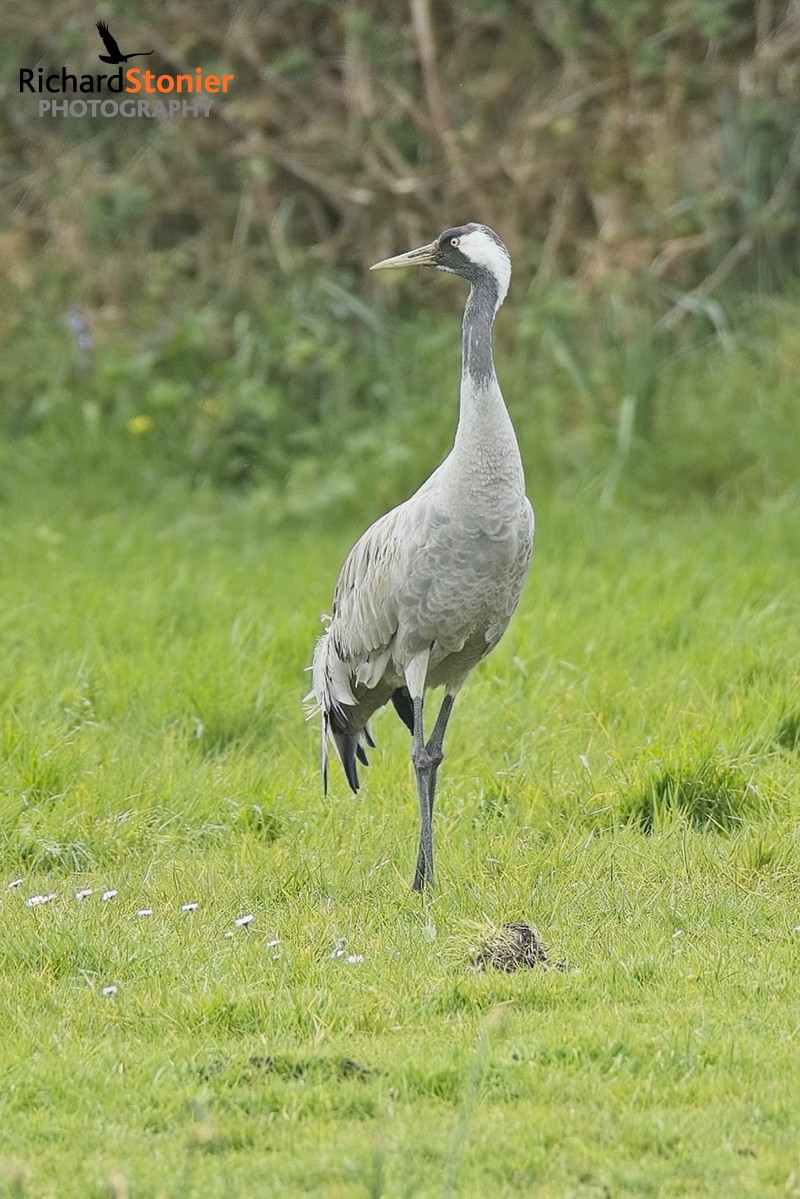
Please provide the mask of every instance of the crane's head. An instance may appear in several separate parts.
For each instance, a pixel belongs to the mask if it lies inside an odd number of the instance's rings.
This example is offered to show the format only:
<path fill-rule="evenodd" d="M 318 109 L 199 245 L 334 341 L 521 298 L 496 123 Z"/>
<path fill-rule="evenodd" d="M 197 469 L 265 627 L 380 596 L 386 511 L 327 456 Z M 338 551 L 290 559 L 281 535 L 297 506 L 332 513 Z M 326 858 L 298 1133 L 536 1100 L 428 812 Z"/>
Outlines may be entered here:
<path fill-rule="evenodd" d="M 486 226 L 475 222 L 446 229 L 432 243 L 381 261 L 371 266 L 372 270 L 396 268 L 417 265 L 429 266 L 464 277 L 474 286 L 489 286 L 496 295 L 496 308 L 501 304 L 507 292 L 511 274 L 510 257 L 507 248 L 495 232 Z"/>

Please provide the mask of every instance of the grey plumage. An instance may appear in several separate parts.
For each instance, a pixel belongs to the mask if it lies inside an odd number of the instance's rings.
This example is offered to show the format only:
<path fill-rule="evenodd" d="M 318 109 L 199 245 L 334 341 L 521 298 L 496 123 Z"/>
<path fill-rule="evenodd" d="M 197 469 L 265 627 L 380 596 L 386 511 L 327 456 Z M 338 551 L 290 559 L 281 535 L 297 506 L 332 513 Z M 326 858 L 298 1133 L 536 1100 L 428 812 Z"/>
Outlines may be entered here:
<path fill-rule="evenodd" d="M 494 232 L 483 225 L 471 224 L 445 230 L 434 243 L 377 264 L 373 269 L 419 264 L 461 275 L 471 284 L 462 329 L 462 370 L 459 420 L 452 452 L 411 498 L 374 522 L 347 556 L 336 587 L 331 616 L 314 652 L 312 706 L 322 714 L 323 772 L 327 785 L 327 739 L 332 740 L 352 790 L 359 790 L 357 763 L 367 764 L 366 750 L 374 745 L 369 724 L 372 715 L 390 700 L 412 733 L 422 829 L 413 888 L 433 883 L 432 811 L 443 737 L 456 694 L 475 665 L 498 643 L 519 600 L 533 546 L 533 512 L 524 492 L 524 476 L 517 442 L 494 371 L 490 328 L 510 282 L 510 262 L 506 248 Z M 423 731 L 423 698 L 428 688 L 445 686 L 445 697 L 431 736 L 426 743 Z"/>

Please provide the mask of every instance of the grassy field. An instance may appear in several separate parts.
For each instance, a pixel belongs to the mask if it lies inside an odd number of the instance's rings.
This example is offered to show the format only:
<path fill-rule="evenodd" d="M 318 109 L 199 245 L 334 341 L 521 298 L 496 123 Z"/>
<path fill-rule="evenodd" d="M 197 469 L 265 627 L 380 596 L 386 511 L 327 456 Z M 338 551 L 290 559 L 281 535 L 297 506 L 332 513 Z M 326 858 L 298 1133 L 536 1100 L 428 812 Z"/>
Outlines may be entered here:
<path fill-rule="evenodd" d="M 449 737 L 438 806 L 439 890 L 426 902 L 410 893 L 417 820 L 407 734 L 390 712 L 377 721 L 378 750 L 357 800 L 337 773 L 327 799 L 319 786 L 317 729 L 303 722 L 304 671 L 342 555 L 359 529 L 311 534 L 270 530 L 259 502 L 172 489 L 138 503 L 80 488 L 36 488 L 21 475 L 19 488 L 7 480 L 0 540 L 0 738 L 2 742 L 0 918 L 0 1195 L 25 1197 L 354 1196 L 728 1197 L 800 1195 L 798 788 L 800 630 L 797 509 L 787 500 L 735 511 L 686 504 L 678 514 L 600 508 L 590 494 L 541 499 L 535 568 L 509 635 L 460 696 Z M 552 965 L 510 975 L 470 968 L 475 948 L 502 920 L 528 920 L 542 934 Z"/>

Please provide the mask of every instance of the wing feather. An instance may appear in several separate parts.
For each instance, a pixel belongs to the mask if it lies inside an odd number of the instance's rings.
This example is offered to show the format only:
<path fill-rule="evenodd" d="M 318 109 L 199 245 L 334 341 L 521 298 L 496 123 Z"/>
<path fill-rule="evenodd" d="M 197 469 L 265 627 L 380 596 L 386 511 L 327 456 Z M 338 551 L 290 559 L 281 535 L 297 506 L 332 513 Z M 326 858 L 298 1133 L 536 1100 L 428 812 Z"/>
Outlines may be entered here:
<path fill-rule="evenodd" d="M 382 516 L 366 531 L 353 548 L 344 563 L 335 589 L 332 615 L 328 620 L 328 627 L 317 642 L 312 667 L 312 690 L 308 698 L 310 716 L 317 710 L 322 714 L 323 771 L 327 764 L 327 738 L 332 741 L 345 767 L 351 786 L 358 781 L 355 771 L 356 743 L 371 744 L 368 722 L 372 714 L 387 701 L 398 684 L 392 664 L 392 652 L 398 627 L 397 580 L 403 568 L 405 504 Z"/>
<path fill-rule="evenodd" d="M 111 54 L 119 57 L 121 54 L 118 44 L 110 32 L 107 25 L 102 21 L 97 21 L 96 27 L 101 38 L 107 50 Z"/>
<path fill-rule="evenodd" d="M 346 657 L 355 667 L 375 656 L 382 656 L 390 646 L 398 625 L 397 584 L 403 558 L 401 506 L 388 513 L 373 524 L 353 547 L 344 564 L 334 594 L 332 630 Z"/>

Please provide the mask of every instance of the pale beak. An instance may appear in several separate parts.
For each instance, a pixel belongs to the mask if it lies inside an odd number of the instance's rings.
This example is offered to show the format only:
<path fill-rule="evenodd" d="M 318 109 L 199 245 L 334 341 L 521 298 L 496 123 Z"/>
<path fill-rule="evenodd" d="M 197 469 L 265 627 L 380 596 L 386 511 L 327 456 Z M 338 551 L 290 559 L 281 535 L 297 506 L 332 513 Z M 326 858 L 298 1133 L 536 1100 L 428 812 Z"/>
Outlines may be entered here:
<path fill-rule="evenodd" d="M 370 270 L 397 268 L 416 265 L 426 265 L 431 266 L 436 265 L 436 258 L 438 247 L 436 241 L 426 245 L 381 261 L 371 266 Z"/>

